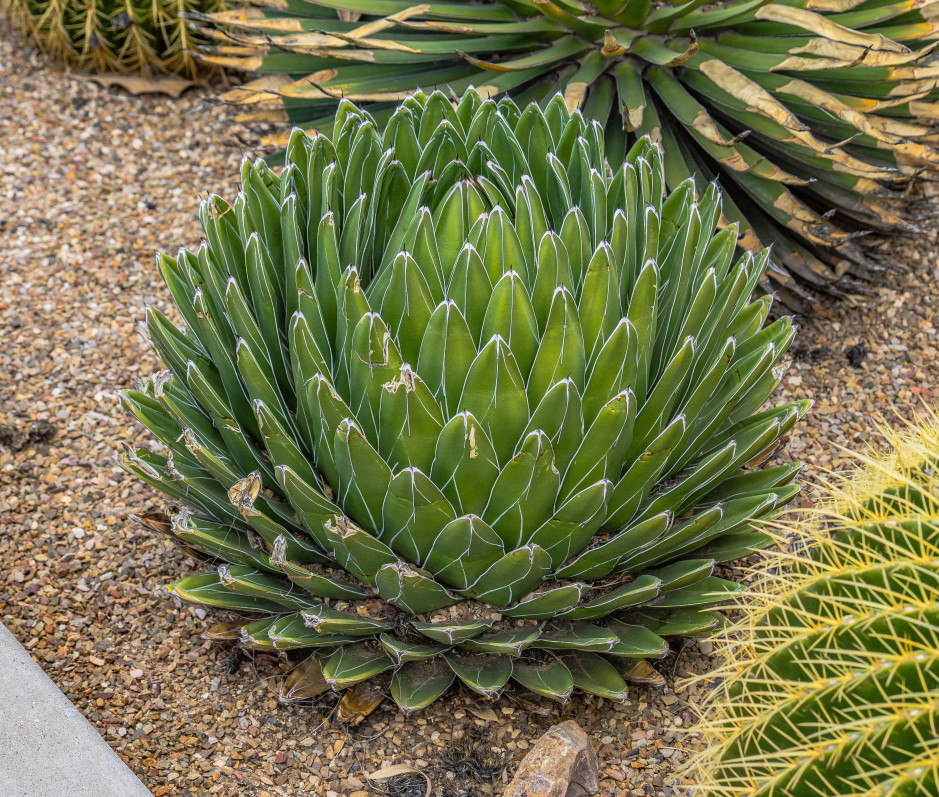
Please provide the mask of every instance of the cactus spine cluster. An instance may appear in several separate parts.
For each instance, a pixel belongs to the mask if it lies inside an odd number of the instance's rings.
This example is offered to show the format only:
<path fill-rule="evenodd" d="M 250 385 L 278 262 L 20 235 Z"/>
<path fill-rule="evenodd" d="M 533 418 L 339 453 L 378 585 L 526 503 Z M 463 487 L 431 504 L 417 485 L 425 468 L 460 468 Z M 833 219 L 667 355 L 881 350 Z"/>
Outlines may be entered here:
<path fill-rule="evenodd" d="M 138 72 L 194 76 L 218 68 L 201 64 L 192 56 L 192 49 L 205 42 L 200 35 L 187 27 L 183 15 L 187 12 L 217 12 L 225 8 L 225 0 L 0 0 L 0 9 L 8 13 L 18 27 L 50 58 L 81 68 L 104 72 Z"/>
<path fill-rule="evenodd" d="M 901 433 L 884 430 L 893 450 L 888 456 L 865 457 L 858 473 L 831 486 L 831 499 L 807 520 L 794 524 L 796 546 L 771 556 L 758 599 L 743 608 L 744 619 L 728 633 L 721 650 L 727 661 L 723 680 L 712 695 L 712 713 L 703 726 L 713 745 L 695 764 L 693 777 L 706 797 L 913 797 L 939 794 L 939 424 L 939 417 L 935 413 Z"/>

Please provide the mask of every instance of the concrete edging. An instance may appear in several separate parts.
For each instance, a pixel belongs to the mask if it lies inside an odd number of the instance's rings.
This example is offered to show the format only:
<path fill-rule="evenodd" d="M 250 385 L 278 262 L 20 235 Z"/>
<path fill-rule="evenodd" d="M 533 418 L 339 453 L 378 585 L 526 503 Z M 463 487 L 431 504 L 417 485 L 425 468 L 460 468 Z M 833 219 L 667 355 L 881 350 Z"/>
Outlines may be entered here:
<path fill-rule="evenodd" d="M 153 797 L 149 791 L 43 671 L 5 626 L 0 622 L 0 795 L 6 797 Z"/>

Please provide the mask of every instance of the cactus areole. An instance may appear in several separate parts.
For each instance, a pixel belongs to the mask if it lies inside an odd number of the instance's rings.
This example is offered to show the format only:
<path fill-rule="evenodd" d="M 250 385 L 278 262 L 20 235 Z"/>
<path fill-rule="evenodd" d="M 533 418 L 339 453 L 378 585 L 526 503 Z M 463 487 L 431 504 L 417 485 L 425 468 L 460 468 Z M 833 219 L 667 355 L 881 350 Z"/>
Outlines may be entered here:
<path fill-rule="evenodd" d="M 544 110 L 484 99 L 470 91 L 456 104 L 441 93 L 406 98 L 383 130 L 361 109 L 343 102 L 333 137 L 293 132 L 280 175 L 261 161 L 242 164 L 243 190 L 231 205 L 214 195 L 201 205 L 205 241 L 199 251 L 158 258 L 184 326 L 178 327 L 156 308 L 146 310 L 146 336 L 167 370 L 121 394 L 124 406 L 166 446 L 126 450 L 124 467 L 171 497 L 167 516 L 147 521 L 207 558 L 208 570 L 168 587 L 179 598 L 247 614 L 240 639 L 256 649 L 311 648 L 327 683 L 339 689 L 388 671 L 394 700 L 407 711 L 429 704 L 456 680 L 492 698 L 512 679 L 535 692 L 564 700 L 576 688 L 615 699 L 626 697 L 626 675 L 643 659 L 667 653 L 666 636 L 711 632 L 721 621 L 710 609 L 740 587 L 713 575 L 714 565 L 764 546 L 770 538 L 754 524 L 792 499 L 797 465 L 763 466 L 807 407 L 805 402 L 764 407 L 780 378 L 794 330 L 786 317 L 764 326 L 771 298 L 750 299 L 767 261 L 766 253 L 734 259 L 737 230 L 720 228 L 720 195 L 715 185 L 698 197 L 690 180 L 666 195 L 659 147 L 644 137 L 614 170 L 604 160 L 602 127 L 568 112 L 560 96 Z"/>

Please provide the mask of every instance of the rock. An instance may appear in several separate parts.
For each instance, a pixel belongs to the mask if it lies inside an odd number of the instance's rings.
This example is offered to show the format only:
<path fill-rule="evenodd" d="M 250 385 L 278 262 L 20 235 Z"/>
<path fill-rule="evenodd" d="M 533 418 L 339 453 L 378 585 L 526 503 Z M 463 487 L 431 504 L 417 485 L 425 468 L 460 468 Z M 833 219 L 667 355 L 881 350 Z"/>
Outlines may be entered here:
<path fill-rule="evenodd" d="M 597 757 L 588 737 L 575 721 L 567 721 L 553 727 L 542 736 L 523 760 L 514 778 L 504 793 L 504 797 L 586 797 L 599 791 Z"/>
<path fill-rule="evenodd" d="M 857 368 L 861 367 L 868 353 L 867 347 L 862 342 L 848 347 L 845 351 L 846 358 L 852 367 Z"/>

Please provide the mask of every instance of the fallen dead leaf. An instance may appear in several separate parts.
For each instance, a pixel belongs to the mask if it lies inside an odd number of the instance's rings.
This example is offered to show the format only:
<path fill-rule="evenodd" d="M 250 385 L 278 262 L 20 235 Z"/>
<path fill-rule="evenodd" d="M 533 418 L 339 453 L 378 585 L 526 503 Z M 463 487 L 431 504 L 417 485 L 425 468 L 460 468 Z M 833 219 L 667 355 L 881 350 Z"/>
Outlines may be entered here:
<path fill-rule="evenodd" d="M 475 716 L 480 719 L 488 721 L 497 722 L 499 718 L 491 708 L 478 709 L 472 708 L 468 708 L 468 711 Z"/>
<path fill-rule="evenodd" d="M 417 775 L 423 778 L 427 785 L 425 793 L 425 797 L 430 797 L 431 793 L 432 784 L 428 776 L 422 771 L 412 766 L 400 764 L 384 767 L 371 773 L 366 774 L 365 778 L 370 781 L 375 780 L 383 780 L 402 775 Z"/>
<path fill-rule="evenodd" d="M 95 82 L 105 87 L 116 85 L 128 92 L 135 95 L 155 93 L 166 95 L 175 98 L 180 97 L 184 91 L 199 84 L 195 81 L 175 76 L 157 76 L 149 77 L 137 74 L 103 73 L 105 74 L 74 75 L 76 78 Z"/>

